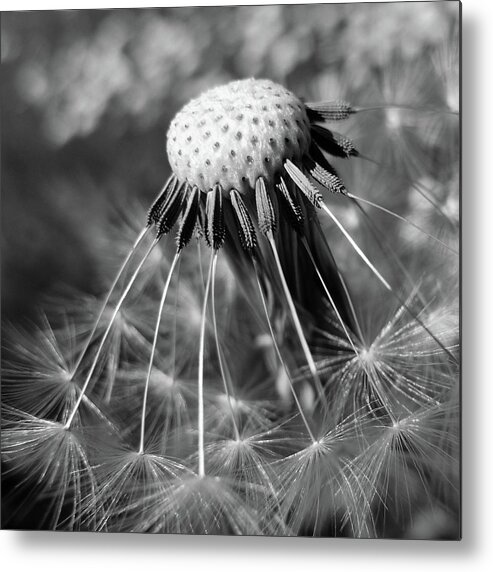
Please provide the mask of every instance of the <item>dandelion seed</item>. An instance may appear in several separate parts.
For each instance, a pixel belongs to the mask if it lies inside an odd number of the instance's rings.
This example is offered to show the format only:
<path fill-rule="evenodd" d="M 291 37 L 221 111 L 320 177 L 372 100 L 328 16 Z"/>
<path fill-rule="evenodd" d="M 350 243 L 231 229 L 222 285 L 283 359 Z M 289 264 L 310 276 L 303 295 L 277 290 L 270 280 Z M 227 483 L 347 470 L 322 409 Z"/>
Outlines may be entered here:
<path fill-rule="evenodd" d="M 91 528 L 94 523 L 92 518 L 87 522 L 82 522 L 82 506 L 89 499 L 96 506 L 96 482 L 88 456 L 84 437 L 72 429 L 68 430 L 63 424 L 46 420 L 6 407 L 3 413 L 5 426 L 2 432 L 2 448 L 6 471 L 21 475 L 19 485 L 24 494 L 21 506 L 44 499 L 48 502 L 45 515 L 39 522 L 40 527 L 46 526 L 50 529 L 63 528 L 71 530 L 87 527 Z"/>
<path fill-rule="evenodd" d="M 373 430 L 366 433 L 368 445 L 354 460 L 354 464 L 366 478 L 369 486 L 370 495 L 365 495 L 364 504 L 366 508 L 360 507 L 361 516 L 373 505 L 377 504 L 373 520 L 384 526 L 388 517 L 408 523 L 412 518 L 414 505 L 418 504 L 423 507 L 430 507 L 433 503 L 435 482 L 438 470 L 439 482 L 448 481 L 450 489 L 455 489 L 457 475 L 451 470 L 456 461 L 449 456 L 445 442 L 455 442 L 457 438 L 456 431 L 444 432 L 442 423 L 443 417 L 449 408 L 448 404 L 439 404 L 433 407 L 420 408 L 410 413 L 397 417 L 388 425 L 376 425 Z M 375 501 L 380 498 L 385 500 L 385 505 L 381 505 Z M 441 469 L 446 471 L 440 474 Z"/>
<path fill-rule="evenodd" d="M 93 374 L 98 364 L 98 361 L 104 346 L 104 344 L 110 333 L 112 325 L 118 316 L 118 313 L 133 283 L 137 277 L 139 272 L 148 256 L 155 245 L 157 241 L 154 241 L 138 265 L 112 313 L 111 317 L 102 337 L 88 373 L 87 374 L 78 398 L 66 422 L 66 427 L 70 428 L 81 404 L 84 398 Z M 77 372 L 73 371 L 72 376 Z"/>
<path fill-rule="evenodd" d="M 275 393 L 268 387 L 263 386 L 250 390 L 244 388 L 238 389 L 235 387 L 234 394 L 222 392 L 218 393 L 210 391 L 209 410 L 206 419 L 206 424 L 211 432 L 216 433 L 226 432 L 231 428 L 236 435 L 235 424 L 238 429 L 245 424 L 254 426 L 260 430 L 269 428 L 275 415 L 274 411 L 275 405 L 264 396 Z"/>
<path fill-rule="evenodd" d="M 331 333 L 320 332 L 320 355 L 327 355 L 329 347 L 339 349 L 333 356 L 322 359 L 318 364 L 320 370 L 337 383 L 329 383 L 327 390 L 329 398 L 334 405 L 336 418 L 346 415 L 367 403 L 370 410 L 387 412 L 391 419 L 417 407 L 426 406 L 434 407 L 452 389 L 457 373 L 455 367 L 450 364 L 446 353 L 437 346 L 431 338 L 423 336 L 422 327 L 407 315 L 405 308 L 401 306 L 372 338 L 366 333 L 364 342 L 357 342 L 358 351 L 355 355 L 343 332 L 336 336 Z M 448 351 L 455 352 L 456 328 L 451 319 L 450 310 L 441 306 L 435 310 L 429 309 L 421 314 L 421 318 L 444 342 Z"/>
<path fill-rule="evenodd" d="M 373 202 L 354 195 L 348 192 L 348 197 L 367 204 L 384 212 L 408 224 L 417 230 L 433 240 L 440 244 L 448 250 L 452 251 L 454 254 L 458 255 L 457 251 L 453 249 L 438 238 L 430 234 L 424 230 L 419 226 L 410 220 Z"/>
<path fill-rule="evenodd" d="M 191 475 L 174 482 L 172 487 L 165 496 L 158 490 L 147 495 L 145 503 L 152 508 L 143 515 L 134 531 L 139 532 L 158 532 L 188 534 L 220 534 L 251 535 L 282 534 L 286 529 L 275 515 L 267 510 L 266 503 L 257 502 L 257 506 L 252 506 L 245 501 L 242 495 L 242 485 L 224 477 L 200 476 Z M 258 496 L 263 495 L 260 487 L 254 486 Z"/>
<path fill-rule="evenodd" d="M 80 388 L 72 378 L 76 341 L 72 328 L 67 325 L 55 333 L 46 317 L 42 318 L 43 327 L 35 327 L 28 331 L 11 330 L 6 348 L 13 356 L 3 371 L 2 393 L 6 403 L 36 417 L 64 423 L 80 396 Z M 107 417 L 94 400 L 84 396 L 80 413 L 77 418 L 77 426 L 95 419 L 102 422 L 108 422 Z"/>
<path fill-rule="evenodd" d="M 148 339 L 152 337 L 153 330 L 150 324 L 155 314 L 155 303 L 151 296 L 141 293 L 134 293 L 130 292 L 126 299 L 127 303 L 125 308 L 121 307 L 117 308 L 112 302 L 107 302 L 100 315 L 100 304 L 92 297 L 85 296 L 80 293 L 75 293 L 80 301 L 76 308 L 70 309 L 70 320 L 77 324 L 77 343 L 82 349 L 78 348 L 78 358 L 71 367 L 70 374 L 71 378 L 75 379 L 79 378 L 79 371 L 103 337 L 107 328 L 111 328 L 102 347 L 93 379 L 98 379 L 98 384 L 91 383 L 89 387 L 92 395 L 99 395 L 107 405 L 113 400 L 116 379 L 121 364 L 131 356 L 147 350 L 148 344 Z"/>
<path fill-rule="evenodd" d="M 361 505 L 367 505 L 366 494 L 371 500 L 371 495 L 362 478 L 356 471 L 351 460 L 356 456 L 359 449 L 359 434 L 363 432 L 367 421 L 362 411 L 334 426 L 324 422 L 315 440 L 310 444 L 274 463 L 279 482 L 278 501 L 284 518 L 295 534 L 324 535 L 349 523 L 354 532 L 364 530 Z"/>
<path fill-rule="evenodd" d="M 171 371 L 173 365 L 159 357 L 152 370 L 148 385 L 148 395 L 145 419 L 145 432 L 148 443 L 161 442 L 160 452 L 166 453 L 170 450 L 174 450 L 175 441 L 181 439 L 181 443 L 176 445 L 185 450 L 185 437 L 182 430 L 191 426 L 197 400 L 195 381 L 181 378 L 179 368 L 172 377 L 165 371 Z M 112 417 L 124 426 L 121 433 L 131 443 L 137 443 L 137 433 L 140 437 L 142 426 L 142 410 L 148 367 L 139 367 L 134 368 L 128 367 L 121 371 L 117 378 L 112 410 Z M 146 354 L 149 355 L 150 347 Z"/>
<path fill-rule="evenodd" d="M 177 479 L 181 478 L 189 472 L 183 465 L 164 456 L 143 451 L 137 451 L 129 449 L 124 446 L 104 446 L 100 445 L 96 459 L 97 466 L 96 473 L 98 484 L 93 499 L 84 503 L 83 515 L 94 518 L 97 530 L 106 530 L 133 531 L 153 508 L 149 502 L 151 494 L 166 498 L 173 482 Z"/>
<path fill-rule="evenodd" d="M 223 438 L 219 436 L 207 445 L 205 451 L 207 462 L 207 471 L 209 475 L 224 477 L 236 483 L 241 483 L 242 494 L 250 506 L 262 507 L 258 503 L 269 503 L 272 507 L 272 515 L 279 513 L 280 507 L 277 502 L 276 474 L 274 470 L 274 462 L 279 459 L 282 453 L 288 451 L 290 443 L 285 432 L 281 432 L 281 426 L 277 427 L 271 424 L 267 431 L 259 432 L 254 422 L 244 424 L 237 436 Z"/>

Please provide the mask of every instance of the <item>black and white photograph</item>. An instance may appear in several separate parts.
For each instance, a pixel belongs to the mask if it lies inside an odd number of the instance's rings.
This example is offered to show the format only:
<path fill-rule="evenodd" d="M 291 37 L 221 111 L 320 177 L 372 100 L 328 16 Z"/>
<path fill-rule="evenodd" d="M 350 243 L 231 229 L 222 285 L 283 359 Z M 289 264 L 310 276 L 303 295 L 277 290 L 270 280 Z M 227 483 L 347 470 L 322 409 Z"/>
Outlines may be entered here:
<path fill-rule="evenodd" d="M 13 530 L 192 535 L 432 540 L 461 540 L 461 337 L 460 333 L 461 169 L 461 4 L 455 1 L 195 6 L 144 8 L 9 11 L 1 13 L 2 359 L 2 529 Z"/>

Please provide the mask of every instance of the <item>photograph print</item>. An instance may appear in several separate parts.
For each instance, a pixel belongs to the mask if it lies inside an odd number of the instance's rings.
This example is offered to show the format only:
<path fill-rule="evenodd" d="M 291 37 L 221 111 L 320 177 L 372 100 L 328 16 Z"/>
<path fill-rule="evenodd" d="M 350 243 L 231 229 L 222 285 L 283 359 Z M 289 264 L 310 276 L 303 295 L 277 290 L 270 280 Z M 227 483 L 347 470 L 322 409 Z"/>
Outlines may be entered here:
<path fill-rule="evenodd" d="M 454 1 L 437 1 L 2 12 L 1 17 L 2 101 L 2 529 L 141 533 L 461 540 L 460 423 L 460 73 L 461 5 Z"/>

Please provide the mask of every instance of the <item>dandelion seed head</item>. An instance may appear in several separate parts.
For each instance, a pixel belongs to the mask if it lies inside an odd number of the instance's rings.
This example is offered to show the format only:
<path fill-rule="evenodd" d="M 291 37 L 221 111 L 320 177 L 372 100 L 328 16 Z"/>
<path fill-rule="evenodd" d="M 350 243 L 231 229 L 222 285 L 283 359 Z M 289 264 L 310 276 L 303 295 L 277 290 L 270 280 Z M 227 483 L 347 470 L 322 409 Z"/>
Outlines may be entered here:
<path fill-rule="evenodd" d="M 359 353 L 359 360 L 365 365 L 370 364 L 374 362 L 376 357 L 375 352 L 375 350 L 373 346 L 371 346 L 367 348 L 363 348 Z"/>
<path fill-rule="evenodd" d="M 160 360 L 159 364 L 153 367 L 149 381 L 149 397 L 146 415 L 146 443 L 166 442 L 166 452 L 170 439 L 174 442 L 183 426 L 189 424 L 190 411 L 195 401 L 195 384 L 189 382 L 181 377 L 178 372 L 172 373 L 168 369 L 165 361 Z M 140 431 L 142 410 L 142 400 L 148 368 L 137 367 L 119 373 L 113 397 L 114 414 L 123 421 L 126 433 L 131 434 L 136 431 Z M 185 446 L 181 435 L 181 447 Z"/>
<path fill-rule="evenodd" d="M 257 399 L 252 395 L 236 396 L 234 397 L 225 393 L 221 393 L 215 396 L 211 403 L 210 416 L 208 416 L 208 423 L 216 432 L 228 426 L 234 417 L 237 423 L 239 422 L 251 428 L 264 428 L 271 425 L 271 417 L 272 413 L 271 409 L 272 403 L 266 400 Z"/>
<path fill-rule="evenodd" d="M 125 313 L 123 309 L 119 309 L 117 312 L 113 322 L 115 330 L 121 331 L 125 329 L 126 325 L 126 320 Z M 116 308 L 109 304 L 105 309 L 104 313 L 104 317 L 105 321 L 109 322 Z"/>
<path fill-rule="evenodd" d="M 283 87 L 268 80 L 247 79 L 233 82 L 210 90 L 190 102 L 176 115 L 170 126 L 167 137 L 167 151 L 171 167 L 178 178 L 206 192 L 218 184 L 226 191 L 236 189 L 243 193 L 254 188 L 258 178 L 263 177 L 268 183 L 273 184 L 275 174 L 281 171 L 286 159 L 298 160 L 307 151 L 310 140 L 309 120 L 304 106 L 298 98 Z"/>
<path fill-rule="evenodd" d="M 322 149 L 332 156 L 348 158 L 357 154 L 350 140 L 335 137 L 331 131 L 313 124 L 329 117 L 342 121 L 352 110 L 347 104 L 336 102 L 325 105 L 305 104 L 285 88 L 268 80 L 249 79 L 230 83 L 208 91 L 185 106 L 172 121 L 167 136 L 168 157 L 173 173 L 149 211 L 147 222 L 156 224 L 159 237 L 169 232 L 180 218 L 176 237 L 179 251 L 187 245 L 194 228 L 200 228 L 209 246 L 216 250 L 222 247 L 225 241 L 239 240 L 239 246 L 250 256 L 255 256 L 258 248 L 263 249 L 257 238 L 257 229 L 266 236 L 276 231 L 284 222 L 281 217 L 298 233 L 303 226 L 305 217 L 296 186 L 314 207 L 321 207 L 322 197 L 318 187 L 309 179 L 310 175 L 317 184 L 334 193 L 346 193 L 345 186 L 323 154 Z M 199 193 L 207 194 L 204 216 L 198 216 Z M 233 208 L 233 218 L 223 210 L 223 196 L 229 199 Z M 230 238 L 232 224 L 236 226 L 237 238 Z M 283 206 L 277 208 L 277 193 Z M 184 205 L 185 209 L 180 217 L 180 209 Z"/>
<path fill-rule="evenodd" d="M 402 125 L 402 114 L 401 110 L 394 108 L 390 108 L 385 110 L 385 121 L 387 129 L 390 131 L 398 132 Z"/>
<path fill-rule="evenodd" d="M 201 319 L 201 306 L 200 293 L 193 288 L 187 285 L 183 285 L 180 289 L 177 310 L 180 319 L 180 323 L 184 328 L 188 335 L 194 335 L 198 333 L 200 329 Z"/>
<path fill-rule="evenodd" d="M 273 344 L 272 341 L 271 337 L 267 334 L 261 334 L 255 337 L 255 346 L 259 348 L 271 348 Z"/>
<path fill-rule="evenodd" d="M 391 430 L 395 431 L 399 431 L 401 428 L 401 422 L 398 420 L 394 420 L 391 427 Z"/>
<path fill-rule="evenodd" d="M 228 411 L 230 407 L 234 411 L 242 412 L 250 410 L 248 404 L 242 400 L 226 394 L 220 394 L 217 398 L 217 403 L 221 409 L 223 408 Z"/>
<path fill-rule="evenodd" d="M 166 267 L 169 266 L 166 255 L 161 248 L 154 248 L 151 252 L 145 264 L 145 268 L 152 268 L 150 269 L 158 268 L 164 266 Z"/>
<path fill-rule="evenodd" d="M 154 367 L 149 381 L 151 386 L 157 393 L 168 394 L 175 384 L 175 380 L 170 376 L 164 372 Z"/>
<path fill-rule="evenodd" d="M 315 406 L 315 392 L 313 388 L 310 384 L 305 382 L 302 385 L 300 389 L 300 400 L 304 407 L 306 411 L 313 411 Z"/>

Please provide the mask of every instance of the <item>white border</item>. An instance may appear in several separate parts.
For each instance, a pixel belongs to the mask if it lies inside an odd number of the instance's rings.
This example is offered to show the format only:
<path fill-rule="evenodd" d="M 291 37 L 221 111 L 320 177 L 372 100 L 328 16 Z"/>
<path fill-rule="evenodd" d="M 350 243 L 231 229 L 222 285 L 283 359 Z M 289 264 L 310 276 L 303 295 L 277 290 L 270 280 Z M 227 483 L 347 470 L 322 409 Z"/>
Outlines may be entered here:
<path fill-rule="evenodd" d="M 493 32 L 490 15 L 493 3 L 482 0 L 463 0 L 463 332 L 464 358 L 463 381 L 463 467 L 463 542 L 363 541 L 309 539 L 286 539 L 83 534 L 0 531 L 0 559 L 4 570 L 62 571 L 67 572 L 110 570 L 139 572 L 160 569 L 187 571 L 291 571 L 338 569 L 345 572 L 394 569 L 400 572 L 423 570 L 487 570 L 493 560 L 491 532 L 493 528 L 492 428 L 493 412 L 492 337 L 493 191 L 493 174 L 492 115 L 493 103 L 491 59 L 493 52 Z M 1 10 L 124 7 L 144 7 L 185 4 L 180 2 L 80 1 L 52 1 L 19 0 L 1 3 Z M 220 4 L 198 0 L 195 5 Z M 241 4 L 266 4 L 261 1 L 246 1 Z"/>

